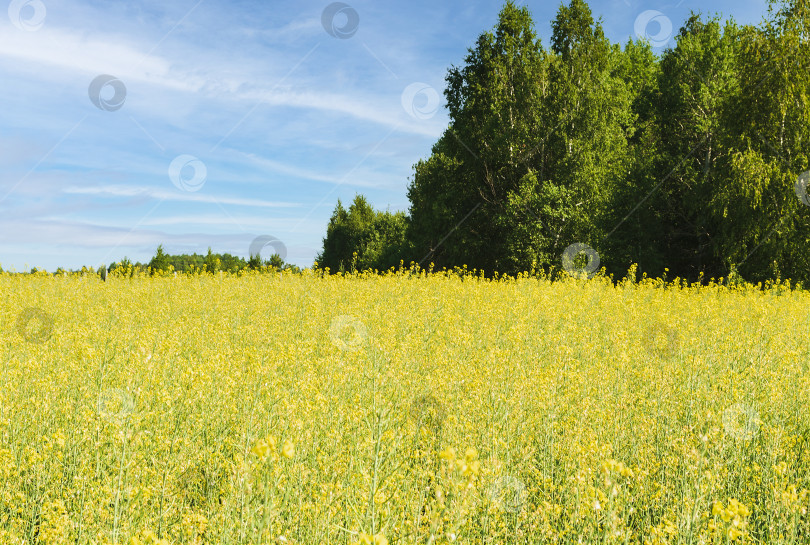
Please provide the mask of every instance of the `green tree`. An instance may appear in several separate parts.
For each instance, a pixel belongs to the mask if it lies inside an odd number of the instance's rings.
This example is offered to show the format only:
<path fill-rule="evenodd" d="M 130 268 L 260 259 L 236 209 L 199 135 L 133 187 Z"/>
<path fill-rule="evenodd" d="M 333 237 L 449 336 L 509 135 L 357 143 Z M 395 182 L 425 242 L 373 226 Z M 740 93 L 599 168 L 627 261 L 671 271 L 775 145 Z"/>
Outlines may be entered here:
<path fill-rule="evenodd" d="M 407 251 L 405 237 L 407 225 L 404 213 L 376 212 L 362 195 L 357 195 L 348 210 L 347 211 L 339 200 L 327 226 L 327 234 L 323 241 L 323 250 L 316 260 L 320 268 L 329 268 L 332 272 L 373 269 L 385 270 L 398 264 L 400 259 Z"/>
<path fill-rule="evenodd" d="M 285 268 L 285 264 L 283 260 L 279 254 L 275 253 L 270 256 L 270 258 L 266 261 L 266 265 L 274 269 L 281 270 Z"/>
<path fill-rule="evenodd" d="M 537 38 L 529 11 L 506 2 L 493 33 L 483 33 L 465 58 L 465 67 L 449 69 L 446 94 L 451 125 L 433 149 L 430 159 L 416 163 L 408 194 L 411 204 L 411 238 L 416 248 L 425 248 L 432 261 L 441 266 L 468 264 L 471 268 L 513 273 L 536 267 L 559 267 L 562 251 L 573 242 L 598 242 L 605 230 L 607 206 L 616 187 L 624 181 L 632 158 L 628 141 L 634 134 L 634 99 L 648 79 L 649 66 L 639 67 L 640 75 L 627 68 L 627 55 L 607 40 L 599 22 L 594 21 L 586 2 L 575 0 L 561 8 L 552 25 L 552 51 L 547 53 Z M 635 55 L 651 65 L 649 51 Z"/>
<path fill-rule="evenodd" d="M 256 254 L 254 255 L 250 255 L 247 264 L 248 268 L 252 270 L 260 270 L 264 265 L 260 254 Z"/>
<path fill-rule="evenodd" d="M 170 268 L 169 257 L 165 252 L 162 244 L 158 246 L 155 254 L 149 263 L 148 267 L 150 268 L 153 274 L 163 273 L 168 272 Z"/>
<path fill-rule="evenodd" d="M 204 259 L 203 266 L 205 271 L 211 273 L 216 273 L 222 269 L 222 260 L 219 255 L 213 253 L 210 246 Z"/>
<path fill-rule="evenodd" d="M 415 165 L 413 179 L 408 190 L 412 226 L 409 237 L 418 251 L 440 266 L 466 264 L 474 268 L 492 270 L 503 264 L 506 256 L 504 227 L 496 218 L 511 211 L 506 208 L 509 192 L 518 188 L 521 178 L 529 171 L 531 157 L 541 125 L 541 111 L 547 65 L 543 48 L 535 33 L 533 22 L 527 8 L 517 6 L 510 0 L 501 11 L 494 31 L 481 34 L 474 48 L 469 50 L 463 67 L 451 67 L 446 77 L 447 85 L 445 92 L 451 125 L 434 148 L 430 158 Z"/>
<path fill-rule="evenodd" d="M 636 41 L 628 40 L 615 73 L 627 84 L 632 100 L 632 123 L 628 125 L 627 174 L 616 185 L 608 197 L 605 214 L 605 237 L 600 246 L 602 261 L 608 272 L 622 278 L 635 263 L 639 272 L 661 274 L 666 266 L 666 257 L 661 243 L 666 225 L 661 216 L 660 192 L 654 189 L 664 175 L 659 173 L 662 135 L 660 129 L 657 107 L 660 90 L 659 86 L 660 66 L 648 43 L 643 40 Z"/>
<path fill-rule="evenodd" d="M 594 20 L 587 4 L 581 0 L 572 0 L 568 6 L 561 6 L 552 26 L 552 54 L 549 58 L 547 91 L 543 101 L 543 132 L 535 136 L 541 144 L 533 146 L 534 153 L 529 162 L 531 169 L 521 180 L 519 187 L 509 194 L 514 213 L 504 216 L 508 226 L 506 238 L 509 244 L 507 272 L 515 272 L 535 266 L 552 269 L 559 268 L 562 253 L 570 244 L 582 242 L 599 249 L 610 218 L 606 213 L 615 190 L 626 179 L 631 158 L 628 140 L 634 135 L 633 85 L 627 81 L 627 57 L 618 46 L 612 46 L 605 36 L 600 22 Z"/>
<path fill-rule="evenodd" d="M 807 75 L 810 70 L 810 1 L 795 0 L 791 2 L 771 2 L 768 18 L 761 28 L 745 27 L 742 31 L 737 69 L 741 91 L 733 97 L 724 122 L 732 133 L 734 148 L 729 159 L 726 181 L 719 188 L 711 204 L 713 213 L 719 218 L 718 254 L 726 269 L 736 266 L 745 277 L 757 282 L 773 276 L 775 268 L 794 280 L 810 281 L 810 260 L 806 250 L 810 237 L 810 209 L 796 196 L 795 187 L 799 174 L 807 170 L 810 139 L 810 86 Z"/>
<path fill-rule="evenodd" d="M 546 52 L 537 38 L 528 9 L 506 2 L 492 31 L 481 34 L 460 67 L 450 66 L 445 93 L 450 123 L 425 160 L 417 161 L 407 190 L 411 217 L 387 216 L 384 223 L 364 200 L 345 210 L 339 202 L 329 225 L 320 264 L 337 270 L 395 261 L 396 254 L 445 267 L 459 266 L 511 273 L 537 268 L 558 269 L 563 250 L 575 242 L 596 247 L 608 272 L 622 275 L 636 262 L 640 271 L 658 277 L 668 268 L 674 275 L 691 280 L 728 274 L 763 280 L 778 270 L 796 280 L 810 280 L 810 209 L 796 194 L 799 175 L 808 169 L 807 149 L 810 138 L 810 31 L 810 0 L 771 1 L 768 19 L 758 27 L 692 14 L 677 33 L 675 46 L 656 58 L 647 42 L 629 40 L 623 49 L 611 43 L 584 0 L 569 0 L 552 22 L 551 48 Z M 405 225 L 404 242 L 397 237 Z"/>
<path fill-rule="evenodd" d="M 738 27 L 730 20 L 723 29 L 717 17 L 704 22 L 694 13 L 680 30 L 675 49 L 668 51 L 661 62 L 661 95 L 658 103 L 663 155 L 656 178 L 663 181 L 655 204 L 659 207 L 666 226 L 663 243 L 668 266 L 678 276 L 695 279 L 702 273 L 709 277 L 722 275 L 716 244 L 719 220 L 711 210 L 710 204 L 716 191 L 727 181 L 730 148 L 728 129 L 722 121 L 731 97 L 739 93 L 739 83 L 735 67 L 739 38 Z"/>

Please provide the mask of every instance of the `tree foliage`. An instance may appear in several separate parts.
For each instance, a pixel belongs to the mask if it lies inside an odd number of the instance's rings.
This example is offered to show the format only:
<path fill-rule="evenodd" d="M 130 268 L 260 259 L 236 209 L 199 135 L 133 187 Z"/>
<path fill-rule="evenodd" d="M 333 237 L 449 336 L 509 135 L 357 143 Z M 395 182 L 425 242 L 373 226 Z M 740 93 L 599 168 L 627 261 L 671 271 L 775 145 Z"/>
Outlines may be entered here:
<path fill-rule="evenodd" d="M 563 250 L 577 242 L 595 247 L 609 273 L 622 275 L 635 263 L 642 272 L 657 277 L 667 272 L 692 280 L 733 274 L 760 282 L 780 273 L 795 280 L 810 281 L 810 258 L 805 250 L 810 239 L 810 197 L 797 180 L 808 168 L 810 79 L 810 0 L 773 1 L 760 26 L 740 26 L 732 20 L 691 14 L 675 36 L 675 44 L 657 57 L 645 40 L 629 40 L 623 47 L 611 43 L 584 0 L 562 5 L 551 25 L 550 48 L 543 48 L 528 9 L 507 1 L 493 30 L 481 34 L 460 65 L 448 68 L 445 93 L 449 123 L 428 157 L 416 163 L 407 192 L 410 216 L 395 216 L 396 236 L 380 236 L 377 213 L 359 196 L 348 212 L 338 203 L 325 240 L 323 258 L 334 270 L 380 264 L 378 255 L 386 254 L 385 264 L 422 258 L 442 267 L 466 266 L 489 272 L 514 273 L 534 269 L 559 270 Z"/>
<path fill-rule="evenodd" d="M 327 227 L 327 235 L 323 242 L 323 250 L 316 260 L 319 267 L 323 269 L 327 268 L 334 272 L 371 269 L 386 270 L 399 264 L 400 257 L 406 250 L 405 242 L 406 220 L 404 213 L 376 212 L 362 195 L 357 195 L 347 211 L 339 200 Z"/>
<path fill-rule="evenodd" d="M 274 254 L 264 261 L 260 256 L 250 256 L 248 260 L 228 253 L 214 253 L 210 247 L 205 255 L 197 254 L 183 254 L 171 255 L 166 253 L 161 244 L 157 249 L 155 255 L 147 265 L 133 264 L 126 258 L 120 262 L 110 265 L 109 270 L 119 269 L 123 272 L 128 271 L 130 276 L 134 270 L 145 269 L 149 270 L 154 274 L 164 274 L 169 272 L 190 273 L 217 273 L 221 271 L 233 273 L 246 270 L 257 270 L 270 269 L 299 271 L 300 269 L 294 265 L 286 263 L 278 254 Z"/>

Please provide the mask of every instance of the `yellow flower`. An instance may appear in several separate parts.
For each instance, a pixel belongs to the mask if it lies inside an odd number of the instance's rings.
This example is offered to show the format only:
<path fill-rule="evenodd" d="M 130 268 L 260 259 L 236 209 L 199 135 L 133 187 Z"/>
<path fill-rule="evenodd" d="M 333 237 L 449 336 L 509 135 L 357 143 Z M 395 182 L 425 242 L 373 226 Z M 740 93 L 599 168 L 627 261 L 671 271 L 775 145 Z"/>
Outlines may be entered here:
<path fill-rule="evenodd" d="M 747 507 L 734 498 L 730 498 L 729 503 L 728 510 L 732 516 L 739 516 L 743 518 L 748 517 L 750 513 Z"/>
<path fill-rule="evenodd" d="M 440 453 L 440 457 L 448 461 L 452 464 L 454 462 L 459 472 L 466 477 L 470 477 L 473 475 L 478 475 L 480 471 L 480 463 L 477 459 L 477 451 L 473 448 L 468 448 L 465 452 L 464 458 L 460 459 L 456 459 L 455 451 L 451 448 L 448 449 Z"/>
<path fill-rule="evenodd" d="M 735 540 L 739 537 L 742 537 L 744 534 L 744 532 L 736 529 L 734 526 L 730 527 L 728 531 L 728 535 L 729 539 L 734 540 Z"/>
<path fill-rule="evenodd" d="M 251 450 L 252 453 L 261 458 L 266 458 L 269 453 L 275 448 L 276 443 L 275 439 L 271 434 L 265 438 L 258 441 Z"/>
<path fill-rule="evenodd" d="M 388 540 L 381 534 L 372 535 L 360 532 L 359 539 L 356 545 L 388 545 Z"/>
<path fill-rule="evenodd" d="M 293 443 L 288 440 L 285 440 L 282 447 L 281 452 L 282 456 L 289 459 L 293 457 L 295 452 Z"/>

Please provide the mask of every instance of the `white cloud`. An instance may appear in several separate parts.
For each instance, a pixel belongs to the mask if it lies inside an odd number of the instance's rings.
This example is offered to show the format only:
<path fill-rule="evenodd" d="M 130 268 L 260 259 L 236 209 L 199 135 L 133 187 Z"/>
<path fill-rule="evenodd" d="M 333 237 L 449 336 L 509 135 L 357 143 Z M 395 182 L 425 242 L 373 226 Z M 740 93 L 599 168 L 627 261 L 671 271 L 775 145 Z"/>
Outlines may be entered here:
<path fill-rule="evenodd" d="M 297 166 L 284 163 L 248 153 L 241 153 L 246 157 L 258 165 L 274 172 L 302 179 L 349 187 L 386 188 L 394 186 L 400 181 L 398 178 L 393 180 L 388 176 L 364 169 L 351 170 L 347 169 L 346 174 L 352 173 L 349 177 L 326 174 Z"/>
<path fill-rule="evenodd" d="M 32 65 L 49 66 L 92 74 L 111 74 L 125 81 L 143 81 L 182 91 L 194 92 L 200 89 L 204 83 L 204 79 L 191 77 L 175 78 L 170 75 L 172 65 L 168 60 L 155 56 L 146 56 L 135 47 L 126 44 L 121 36 L 109 36 L 102 38 L 90 38 L 83 34 L 47 26 L 38 32 L 34 33 L 17 32 L 0 29 L 0 57 L 22 61 L 24 65 L 32 69 Z M 40 69 L 38 71 L 43 79 L 59 76 Z"/>
<path fill-rule="evenodd" d="M 300 203 L 277 201 L 268 201 L 256 199 L 235 198 L 229 197 L 215 197 L 210 195 L 163 191 L 144 187 L 117 185 L 86 187 L 71 186 L 64 188 L 62 192 L 68 194 L 97 195 L 105 195 L 113 197 L 149 197 L 159 200 L 206 203 L 241 206 L 272 208 L 292 208 L 301 206 Z"/>
<path fill-rule="evenodd" d="M 427 137 L 438 137 L 443 129 L 441 118 L 422 123 L 409 118 L 401 107 L 399 94 L 388 96 L 358 90 L 345 94 L 307 90 L 295 90 L 294 72 L 284 82 L 284 89 L 278 88 L 284 76 L 267 74 L 267 66 L 274 64 L 265 57 L 254 59 L 242 57 L 240 66 L 219 57 L 220 53 L 186 48 L 174 59 L 142 53 L 146 48 L 134 43 L 128 44 L 125 37 L 97 35 L 90 37 L 83 33 L 46 26 L 38 32 L 21 32 L 7 25 L 0 27 L 0 65 L 28 72 L 40 79 L 61 81 L 65 71 L 85 73 L 89 75 L 110 74 L 129 85 L 138 82 L 189 95 L 202 96 L 221 101 L 240 102 L 253 106 L 262 103 L 273 106 L 312 109 L 350 117 Z M 287 55 L 278 53 L 278 64 L 288 70 L 294 66 Z"/>
<path fill-rule="evenodd" d="M 181 225 L 206 226 L 213 225 L 220 226 L 224 225 L 242 229 L 253 228 L 269 228 L 280 230 L 288 229 L 293 225 L 293 220 L 274 218 L 266 216 L 246 216 L 238 215 L 233 217 L 225 214 L 195 214 L 182 216 L 176 215 L 161 217 L 149 218 L 141 222 L 142 225 L 158 226 Z"/>

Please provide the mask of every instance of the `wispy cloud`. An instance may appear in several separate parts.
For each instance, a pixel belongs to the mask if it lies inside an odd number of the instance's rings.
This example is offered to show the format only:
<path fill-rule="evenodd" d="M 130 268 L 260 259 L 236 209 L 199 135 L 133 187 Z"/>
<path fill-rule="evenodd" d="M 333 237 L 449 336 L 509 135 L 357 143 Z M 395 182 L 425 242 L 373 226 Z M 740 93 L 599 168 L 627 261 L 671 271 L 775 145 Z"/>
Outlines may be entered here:
<path fill-rule="evenodd" d="M 315 90 L 290 78 L 281 88 L 277 88 L 282 74 L 266 74 L 267 64 L 289 65 L 289 57 L 280 52 L 270 52 L 277 62 L 268 62 L 268 58 L 244 59 L 235 64 L 233 59 L 209 57 L 206 50 L 186 49 L 175 59 L 141 53 L 145 44 L 126 44 L 117 36 L 90 37 L 86 34 L 70 30 L 44 28 L 38 33 L 0 32 L 0 62 L 7 65 L 9 60 L 17 61 L 13 66 L 40 80 L 63 80 L 65 73 L 83 73 L 90 77 L 100 74 L 111 74 L 128 85 L 143 84 L 185 95 L 194 95 L 197 102 L 203 97 L 220 101 L 317 110 L 398 129 L 404 132 L 435 138 L 441 134 L 441 122 L 423 123 L 409 118 L 399 103 L 400 95 L 394 91 L 388 96 L 370 93 L 359 84 L 344 93 Z"/>
<path fill-rule="evenodd" d="M 328 2 L 308 0 L 292 3 L 209 0 L 98 2 L 87 0 L 44 1 L 48 13 L 41 29 L 29 33 L 11 24 L 5 9 L 0 10 L 0 194 L 8 196 L 0 204 L 0 264 L 11 266 L 77 267 L 123 256 L 146 262 L 158 243 L 178 252 L 212 249 L 245 255 L 252 237 L 269 233 L 285 241 L 289 261 L 308 267 L 319 249 L 336 200 L 350 201 L 359 190 L 378 208 L 406 207 L 405 189 L 414 163 L 426 156 L 449 122 L 443 107 L 421 120 L 402 106 L 402 93 L 412 83 L 423 82 L 441 98 L 447 67 L 462 64 L 469 46 L 495 23 L 503 0 L 477 2 L 415 0 L 407 4 L 348 1 L 359 14 L 360 26 L 350 39 L 333 38 L 322 26 L 321 13 Z M 598 0 L 590 3 L 595 15 L 604 14 L 607 35 L 623 43 L 632 34 L 635 15 L 646 9 L 664 10 L 678 27 L 688 9 L 706 9 L 695 0 L 685 0 L 670 10 L 648 0 Z M 168 168 L 178 155 L 193 155 L 207 168 L 207 180 L 197 192 L 185 192 L 173 185 Z M 111 112 L 95 105 L 89 98 L 89 83 L 99 74 L 110 74 L 125 84 L 126 96 L 121 108 Z M 716 9 L 745 20 L 763 12 L 762 0 L 718 0 Z M 532 0 L 527 2 L 545 42 L 558 5 Z"/>
<path fill-rule="evenodd" d="M 112 197 L 148 197 L 155 200 L 221 204 L 238 206 L 268 208 L 292 208 L 301 207 L 300 203 L 274 201 L 255 199 L 224 197 L 217 197 L 210 195 L 162 191 L 146 187 L 108 185 L 104 186 L 82 187 L 73 186 L 67 187 L 62 190 L 65 194 L 96 195 Z"/>

